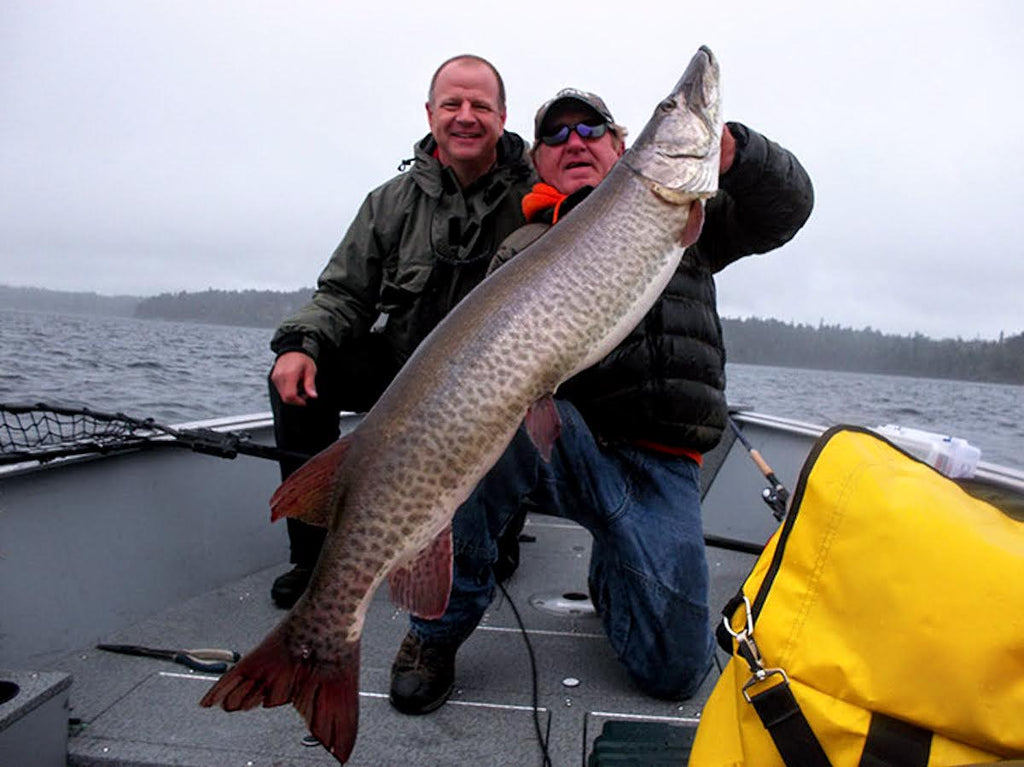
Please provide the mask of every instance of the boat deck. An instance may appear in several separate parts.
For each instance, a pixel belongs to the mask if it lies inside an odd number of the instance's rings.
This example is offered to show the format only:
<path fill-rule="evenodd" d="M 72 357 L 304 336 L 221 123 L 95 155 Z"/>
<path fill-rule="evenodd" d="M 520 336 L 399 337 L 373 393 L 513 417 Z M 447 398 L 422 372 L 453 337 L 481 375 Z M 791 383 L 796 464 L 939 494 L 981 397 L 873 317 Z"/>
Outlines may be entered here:
<path fill-rule="evenodd" d="M 216 678 L 165 661 L 104 653 L 88 645 L 55 665 L 73 675 L 68 765 L 237 765 L 244 766 L 337 764 L 322 748 L 302 745 L 307 732 L 300 717 L 290 706 L 236 713 L 199 708 L 198 701 Z M 407 615 L 392 608 L 382 588 L 369 612 L 363 643 L 360 732 L 350 765 L 542 765 L 532 708 L 531 660 L 510 601 L 500 595 L 477 630 L 458 655 L 456 689 L 449 703 L 430 715 L 412 718 L 395 712 L 387 701 L 390 662 L 407 628 Z M 681 704 L 654 700 L 636 691 L 610 650 L 597 617 L 584 611 L 589 536 L 582 528 L 552 517 L 533 515 L 524 530 L 523 563 L 506 588 L 529 633 L 536 662 L 539 715 L 553 765 L 582 765 L 605 721 L 664 720 L 692 729 L 718 674 L 713 670 L 697 696 Z M 167 647 L 226 647 L 244 651 L 256 642 L 284 615 L 269 601 L 270 582 L 288 566 L 283 563 L 197 597 L 107 637 L 104 641 Z M 711 549 L 712 605 L 724 604 L 752 565 L 752 555 Z"/>
<path fill-rule="evenodd" d="M 19 542 L 0 557 L 0 603 L 5 604 L 0 643 L 0 676 L 72 675 L 58 684 L 69 697 L 71 723 L 66 764 L 128 767 L 337 764 L 320 746 L 303 744 L 308 731 L 292 706 L 234 713 L 197 705 L 215 678 L 163 660 L 117 655 L 93 649 L 98 642 L 177 648 L 219 647 L 247 652 L 284 616 L 268 597 L 272 580 L 288 568 L 284 528 L 267 524 L 266 501 L 276 484 L 276 464 L 251 457 L 225 461 L 184 451 L 155 450 L 78 460 L 4 474 L 0 538 Z M 535 724 L 531 659 L 512 606 L 521 614 L 535 656 L 538 717 L 553 767 L 589 764 L 593 744 L 607 723 L 671 722 L 682 741 L 692 734 L 718 673 L 713 670 L 696 696 L 683 704 L 654 700 L 636 690 L 614 656 L 585 596 L 590 537 L 581 527 L 552 516 L 531 513 L 525 528 L 518 571 L 458 655 L 455 691 L 449 703 L 426 717 L 408 717 L 395 712 L 387 701 L 390 664 L 407 627 L 407 616 L 394 608 L 381 588 L 367 617 L 362 650 L 360 731 L 350 765 L 543 765 Z M 731 434 L 706 460 L 702 475 L 705 535 L 741 543 L 741 550 L 708 547 L 713 615 L 733 596 L 755 560 L 742 546 L 762 546 L 777 524 L 760 495 L 766 481 Z M 784 427 L 743 415 L 742 428 L 791 490 L 817 428 L 789 422 Z M 218 428 L 243 429 L 259 440 L 271 439 L 269 418 L 218 423 Z M 45 739 L 9 729 L 0 733 L 0 758 L 6 738 L 24 753 Z M 649 764 L 648 759 L 615 764 Z"/>
<path fill-rule="evenodd" d="M 288 568 L 284 528 L 267 524 L 266 501 L 278 481 L 276 464 L 251 457 L 227 461 L 185 451 L 138 450 L 0 472 L 0 680 L 0 764 L 141 767 L 245 767 L 337 764 L 322 747 L 307 744 L 304 723 L 291 706 L 234 713 L 197 705 L 216 678 L 163 660 L 117 655 L 93 649 L 97 642 L 176 648 L 220 647 L 247 652 L 284 616 L 268 597 L 272 580 Z M 520 567 L 457 657 L 456 689 L 447 705 L 424 717 L 408 717 L 394 711 L 387 701 L 390 665 L 408 624 L 380 589 L 367 616 L 362 648 L 360 732 L 349 765 L 420 765 L 544 765 L 534 721 L 547 739 L 551 767 L 680 764 L 718 673 L 713 669 L 695 697 L 680 704 L 655 700 L 638 693 L 613 655 L 585 596 L 590 537 L 580 526 L 543 514 L 531 514 L 523 533 Z M 766 482 L 739 441 L 730 434 L 706 459 L 702 475 L 703 517 L 708 549 L 713 616 L 735 593 L 777 523 L 760 497 Z M 807 452 L 822 427 L 739 411 L 735 416 L 747 438 L 771 464 L 778 478 L 792 491 Z M 970 490 L 1024 519 L 1024 472 L 982 464 Z M 667 762 L 636 754 L 645 721 L 667 726 L 681 745 Z M 204 424 L 228 430 L 243 430 L 259 442 L 271 439 L 270 418 L 260 415 Z M 602 755 L 609 744 L 634 755 L 594 759 L 594 743 L 600 735 Z M 533 666 L 515 611 L 522 617 L 535 658 L 537 707 L 535 721 Z"/>
<path fill-rule="evenodd" d="M 458 652 L 455 689 L 448 704 L 427 716 L 409 717 L 394 711 L 387 700 L 390 664 L 407 627 L 407 616 L 390 605 L 385 588 L 378 591 L 367 618 L 362 650 L 360 731 L 350 765 L 543 765 L 533 706 L 533 665 L 513 608 L 518 609 L 532 646 L 536 670 L 537 717 L 553 766 L 583 765 L 607 722 L 662 722 L 677 725 L 684 742 L 693 732 L 719 672 L 714 668 L 695 697 L 679 704 L 643 696 L 632 684 L 614 656 L 585 595 L 590 536 L 582 527 L 552 516 L 531 513 L 523 533 L 520 567 L 507 585 L 509 599 L 499 593 L 479 628 Z M 234 713 L 200 708 L 198 702 L 215 678 L 166 661 L 117 655 L 95 650 L 92 641 L 45 664 L 73 675 L 67 764 L 79 766 L 182 765 L 186 767 L 337 764 L 319 745 L 305 745 L 305 724 L 291 706 Z M 285 614 L 270 603 L 270 584 L 290 566 L 284 560 L 104 633 L 97 641 L 173 648 L 224 647 L 244 652 L 256 644 Z M 743 450 L 733 450 L 727 439 L 705 465 L 705 528 L 711 534 L 761 545 L 776 525 L 759 495 L 764 481 Z M 709 547 L 713 613 L 729 600 L 754 562 L 753 554 Z M 780 478 L 794 482 L 808 438 L 804 435 L 780 436 L 800 448 L 774 451 Z"/>

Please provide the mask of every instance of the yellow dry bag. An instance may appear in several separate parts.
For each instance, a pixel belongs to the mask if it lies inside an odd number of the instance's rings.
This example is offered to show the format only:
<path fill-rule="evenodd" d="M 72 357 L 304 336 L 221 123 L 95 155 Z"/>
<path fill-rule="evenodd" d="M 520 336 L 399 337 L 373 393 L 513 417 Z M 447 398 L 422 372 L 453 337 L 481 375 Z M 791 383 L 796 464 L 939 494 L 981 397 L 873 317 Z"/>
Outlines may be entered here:
<path fill-rule="evenodd" d="M 703 711 L 690 761 L 691 767 L 845 767 L 916 767 L 986 763 L 1024 757 L 1024 524 L 966 493 L 957 484 L 870 431 L 839 426 L 822 435 L 804 464 L 786 521 L 769 541 L 738 595 L 726 609 L 718 640 L 733 654 Z"/>

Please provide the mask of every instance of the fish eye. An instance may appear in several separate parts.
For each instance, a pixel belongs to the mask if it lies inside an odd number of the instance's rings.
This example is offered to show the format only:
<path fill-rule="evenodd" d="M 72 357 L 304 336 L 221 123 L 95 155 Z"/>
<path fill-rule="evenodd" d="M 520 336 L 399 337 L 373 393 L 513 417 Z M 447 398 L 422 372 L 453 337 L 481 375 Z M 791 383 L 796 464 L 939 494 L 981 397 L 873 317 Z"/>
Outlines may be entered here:
<path fill-rule="evenodd" d="M 676 100 L 672 98 L 668 98 L 663 101 L 659 104 L 659 109 L 665 112 L 670 112 L 674 110 L 678 105 Z"/>

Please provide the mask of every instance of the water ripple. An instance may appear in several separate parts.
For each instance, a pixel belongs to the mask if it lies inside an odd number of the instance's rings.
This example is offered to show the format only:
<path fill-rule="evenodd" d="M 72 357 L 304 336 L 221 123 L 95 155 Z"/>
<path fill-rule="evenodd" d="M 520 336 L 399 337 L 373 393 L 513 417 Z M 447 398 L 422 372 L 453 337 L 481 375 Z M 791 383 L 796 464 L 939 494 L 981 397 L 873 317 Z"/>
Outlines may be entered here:
<path fill-rule="evenodd" d="M 61 315 L 0 310 L 0 401 L 42 401 L 124 413 L 170 423 L 269 410 L 266 376 L 274 358 L 268 347 L 271 330 L 121 318 Z M 879 375 L 732 364 L 727 366 L 729 402 L 781 416 L 823 425 L 850 423 L 871 426 L 892 423 L 963 437 L 982 450 L 982 459 L 1019 467 L 1024 437 L 1024 387 Z"/>
<path fill-rule="evenodd" d="M 271 331 L 267 329 L 230 327 L 108 317 L 78 316 L 0 310 L 0 335 L 4 339 L 0 359 L 0 399 L 15 401 L 48 401 L 73 407 L 86 407 L 173 422 L 269 410 L 265 378 L 274 358 L 268 347 Z"/>
<path fill-rule="evenodd" d="M 1024 432 L 1024 387 L 1019 386 L 842 372 L 734 364 L 727 365 L 728 401 L 776 415 L 827 426 L 846 423 L 874 426 L 892 423 L 964 438 L 982 450 L 982 460 L 1020 467 Z"/>

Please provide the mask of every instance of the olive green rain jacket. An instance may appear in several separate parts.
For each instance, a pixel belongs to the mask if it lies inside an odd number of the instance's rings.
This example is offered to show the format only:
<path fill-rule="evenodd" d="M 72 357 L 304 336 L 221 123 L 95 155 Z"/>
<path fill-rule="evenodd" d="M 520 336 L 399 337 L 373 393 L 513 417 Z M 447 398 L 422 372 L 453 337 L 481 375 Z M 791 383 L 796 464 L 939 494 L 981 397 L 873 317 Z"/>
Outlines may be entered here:
<path fill-rule="evenodd" d="M 364 338 L 372 328 L 380 332 L 395 371 L 437 323 L 484 277 L 491 257 L 504 238 L 524 223 L 520 202 L 535 180 L 524 141 L 517 135 L 506 131 L 498 142 L 498 161 L 489 172 L 465 189 L 460 189 L 451 168 L 443 167 L 435 157 L 436 143 L 429 134 L 415 146 L 411 169 L 370 192 L 321 275 L 311 301 L 296 314 L 281 323 L 270 346 L 277 354 L 301 350 L 316 360 L 343 345 Z"/>

